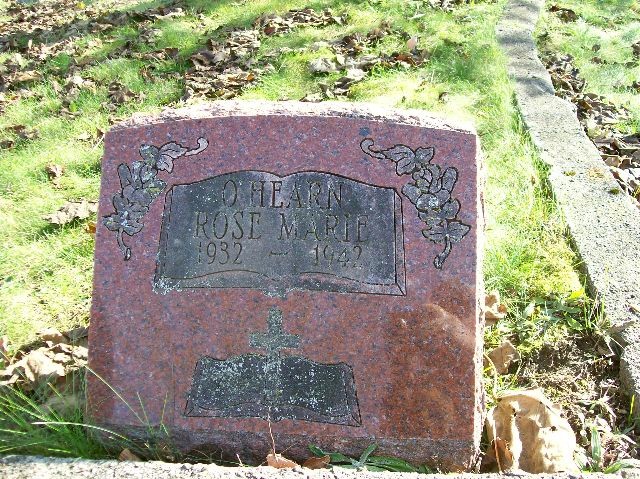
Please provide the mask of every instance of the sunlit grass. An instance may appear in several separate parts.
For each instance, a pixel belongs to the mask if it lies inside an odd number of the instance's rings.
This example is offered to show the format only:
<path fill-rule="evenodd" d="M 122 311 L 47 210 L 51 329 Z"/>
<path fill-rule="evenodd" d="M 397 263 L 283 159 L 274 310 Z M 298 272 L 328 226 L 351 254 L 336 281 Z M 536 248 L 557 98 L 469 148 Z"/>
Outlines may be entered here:
<path fill-rule="evenodd" d="M 546 11 L 538 28 L 538 34 L 546 33 L 545 37 L 540 37 L 541 48 L 568 54 L 574 58 L 573 62 L 586 82 L 585 91 L 605 96 L 616 104 L 627 108 L 632 112 L 632 117 L 625 127 L 630 131 L 640 130 L 640 94 L 630 85 L 640 77 L 640 64 L 634 56 L 631 45 L 640 41 L 640 5 L 634 1 L 563 1 L 562 6 L 573 9 L 580 16 L 576 22 L 564 22 L 552 13 Z"/>

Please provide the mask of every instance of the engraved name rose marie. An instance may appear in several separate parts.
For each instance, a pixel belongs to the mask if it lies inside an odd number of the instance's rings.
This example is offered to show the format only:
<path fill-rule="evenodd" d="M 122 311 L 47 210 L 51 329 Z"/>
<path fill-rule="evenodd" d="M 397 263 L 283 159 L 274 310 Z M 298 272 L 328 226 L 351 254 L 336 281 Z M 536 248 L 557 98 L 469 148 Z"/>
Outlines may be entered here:
<path fill-rule="evenodd" d="M 451 196 L 458 178 L 458 172 L 456 168 L 450 167 L 443 168 L 437 164 L 432 162 L 435 152 L 435 147 L 420 147 L 414 150 L 407 146 L 399 144 L 385 150 L 373 149 L 374 140 L 370 138 L 365 138 L 360 145 L 363 152 L 376 159 L 393 161 L 396 165 L 396 172 L 398 176 L 407 175 L 411 177 L 411 181 L 403 186 L 402 192 L 411 202 L 418 212 L 418 216 L 427 226 L 421 231 L 424 237 L 434 243 L 445 245 L 444 250 L 435 257 L 433 263 L 437 269 L 442 269 L 443 265 L 450 253 L 453 244 L 459 243 L 470 230 L 470 226 L 459 221 L 457 217 L 460 207 L 460 202 Z"/>
<path fill-rule="evenodd" d="M 198 154 L 208 147 L 208 141 L 203 138 L 198 138 L 198 147 L 190 150 L 175 142 L 170 142 L 158 147 L 151 145 L 143 144 L 139 149 L 139 153 L 142 159 L 132 162 L 131 167 L 125 163 L 120 164 L 117 170 L 122 190 L 112 197 L 112 202 L 115 212 L 103 218 L 103 223 L 106 228 L 116 233 L 118 245 L 126 261 L 131 258 L 131 250 L 124 241 L 123 235 L 133 236 L 143 229 L 142 219 L 148 211 L 150 205 L 162 192 L 166 186 L 166 182 L 157 177 L 159 171 L 173 172 L 174 160 L 184 156 L 192 156 Z"/>

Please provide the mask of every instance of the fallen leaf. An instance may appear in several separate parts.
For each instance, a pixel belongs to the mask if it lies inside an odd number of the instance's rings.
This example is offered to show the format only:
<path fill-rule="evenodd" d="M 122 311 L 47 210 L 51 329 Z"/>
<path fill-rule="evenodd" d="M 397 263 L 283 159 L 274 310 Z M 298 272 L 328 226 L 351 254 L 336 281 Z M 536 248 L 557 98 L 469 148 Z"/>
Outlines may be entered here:
<path fill-rule="evenodd" d="M 326 467 L 330 462 L 330 456 L 326 455 L 325 456 L 319 457 L 313 456 L 306 460 L 301 466 L 311 469 L 322 469 Z"/>
<path fill-rule="evenodd" d="M 39 135 L 37 130 L 28 128 L 24 125 L 13 125 L 6 128 L 8 130 L 13 132 L 18 135 L 21 139 L 31 140 L 37 138 Z"/>
<path fill-rule="evenodd" d="M 69 340 L 72 343 L 84 338 L 88 337 L 88 328 L 82 326 L 70 330 L 63 333 Z"/>
<path fill-rule="evenodd" d="M 60 182 L 62 176 L 65 169 L 60 165 L 54 164 L 50 164 L 45 167 L 45 170 L 54 187 L 59 188 L 61 187 Z"/>
<path fill-rule="evenodd" d="M 511 364 L 519 360 L 520 358 L 520 354 L 510 341 L 504 341 L 502 344 L 487 354 L 493 364 L 497 373 L 502 375 L 507 373 Z"/>
<path fill-rule="evenodd" d="M 113 105 L 121 105 L 135 99 L 140 96 L 134 93 L 127 87 L 120 82 L 114 81 L 109 85 L 108 90 L 108 96 L 110 100 Z"/>
<path fill-rule="evenodd" d="M 37 333 L 41 340 L 52 344 L 48 345 L 51 345 L 66 342 L 67 339 L 61 332 L 54 328 L 47 328 L 42 330 Z"/>
<path fill-rule="evenodd" d="M 72 357 L 77 359 L 86 360 L 88 359 L 88 349 L 87 347 L 78 345 L 78 346 L 73 347 L 71 351 Z"/>
<path fill-rule="evenodd" d="M 321 73 L 328 73 L 337 71 L 338 69 L 337 65 L 331 59 L 327 58 L 318 58 L 313 60 L 309 64 L 309 70 L 312 74 Z"/>
<path fill-rule="evenodd" d="M 125 461 L 129 461 L 140 462 L 143 460 L 133 453 L 127 448 L 124 448 L 118 456 L 117 460 L 122 462 Z"/>
<path fill-rule="evenodd" d="M 52 360 L 46 353 L 47 349 L 45 348 L 40 348 L 30 352 L 26 357 L 26 362 L 24 370 L 26 378 L 32 383 L 34 388 L 36 388 L 53 379 L 65 376 L 65 370 L 64 366 Z"/>
<path fill-rule="evenodd" d="M 7 149 L 5 150 L 11 149 L 15 146 L 15 142 L 12 140 L 3 140 L 1 141 L 0 142 L 0 149 Z"/>
<path fill-rule="evenodd" d="M 6 355 L 8 351 L 9 340 L 8 336 L 5 335 L 0 337 L 0 356 L 2 356 L 6 357 Z"/>
<path fill-rule="evenodd" d="M 267 455 L 267 464 L 272 467 L 276 468 L 281 469 L 293 468 L 298 466 L 298 464 L 284 457 L 280 454 L 275 453 L 271 453 Z"/>
<path fill-rule="evenodd" d="M 19 72 L 13 76 L 12 80 L 14 84 L 29 83 L 41 79 L 42 75 L 38 72 L 34 70 L 26 71 Z"/>
<path fill-rule="evenodd" d="M 502 472 L 511 470 L 513 467 L 513 455 L 509 448 L 508 443 L 504 440 L 498 437 L 493 440 L 482 459 L 480 470 L 481 473 L 490 472 Z"/>
<path fill-rule="evenodd" d="M 90 235 L 95 236 L 96 230 L 96 222 L 92 221 L 88 222 L 85 228 L 85 231 L 90 234 Z"/>
<path fill-rule="evenodd" d="M 561 7 L 557 5 L 552 5 L 549 9 L 549 11 L 556 13 L 561 20 L 565 22 L 575 22 L 578 18 L 577 14 L 573 10 L 566 8 Z"/>
<path fill-rule="evenodd" d="M 93 213 L 97 212 L 97 202 L 88 202 L 86 199 L 79 202 L 67 202 L 56 212 L 49 215 L 45 215 L 43 218 L 52 224 L 65 225 L 77 219 L 84 219 L 89 217 Z"/>
<path fill-rule="evenodd" d="M 495 441 L 500 438 L 505 441 L 507 448 L 513 456 L 512 470 L 520 469 L 530 473 L 579 472 L 572 456 L 576 445 L 576 438 L 568 422 L 557 407 L 546 398 L 540 389 L 509 392 L 501 395 L 496 406 L 488 412 L 486 420 L 487 435 L 490 441 Z"/>
<path fill-rule="evenodd" d="M 506 306 L 500 303 L 500 296 L 498 291 L 495 290 L 485 296 L 485 303 L 484 312 L 485 322 L 486 326 L 490 326 L 494 325 L 500 320 L 505 319 L 507 312 Z"/>

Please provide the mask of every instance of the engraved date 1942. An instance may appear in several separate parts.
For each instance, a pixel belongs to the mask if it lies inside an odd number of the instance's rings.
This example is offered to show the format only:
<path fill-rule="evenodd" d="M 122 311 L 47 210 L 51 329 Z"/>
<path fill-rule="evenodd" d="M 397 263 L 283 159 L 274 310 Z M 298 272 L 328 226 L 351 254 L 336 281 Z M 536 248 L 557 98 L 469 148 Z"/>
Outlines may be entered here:
<path fill-rule="evenodd" d="M 330 267 L 335 265 L 345 268 L 357 268 L 361 266 L 359 260 L 362 254 L 362 246 L 358 245 L 343 247 L 340 245 L 337 246 L 330 243 L 322 244 L 318 243 L 311 251 L 314 266 L 319 266 L 324 265 Z"/>

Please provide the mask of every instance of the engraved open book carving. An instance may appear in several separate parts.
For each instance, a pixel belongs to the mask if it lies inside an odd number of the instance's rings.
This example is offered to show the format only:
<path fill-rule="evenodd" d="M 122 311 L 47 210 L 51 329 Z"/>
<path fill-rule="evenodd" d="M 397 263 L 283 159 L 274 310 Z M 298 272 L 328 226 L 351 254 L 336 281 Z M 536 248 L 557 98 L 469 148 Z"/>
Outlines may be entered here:
<path fill-rule="evenodd" d="M 276 422 L 285 419 L 291 419 L 354 426 L 361 426 L 361 421 L 352 367 L 344 363 L 328 364 L 319 363 L 300 356 L 283 356 L 280 350 L 299 348 L 301 337 L 282 331 L 282 312 L 276 309 L 270 309 L 267 332 L 253 333 L 250 337 L 250 346 L 265 349 L 267 354 L 250 353 L 223 359 L 204 356 L 197 363 L 185 411 L 185 416 L 200 417 L 256 417 Z"/>

